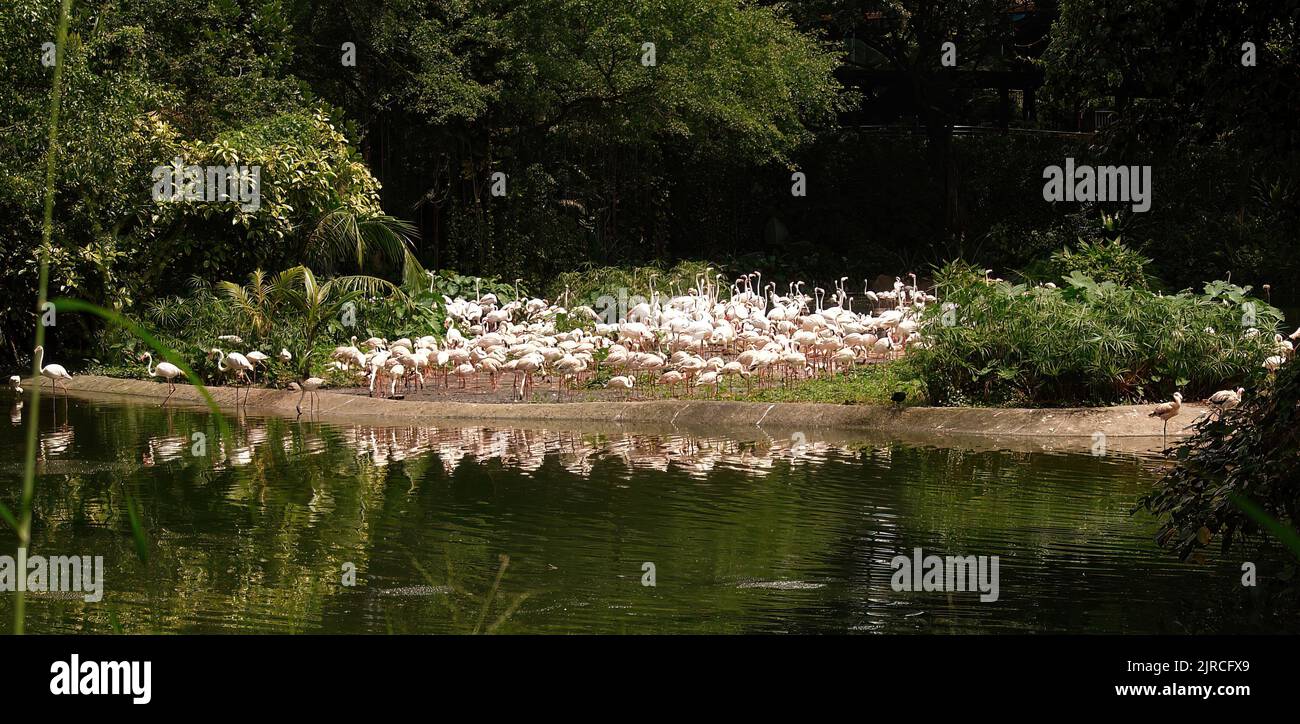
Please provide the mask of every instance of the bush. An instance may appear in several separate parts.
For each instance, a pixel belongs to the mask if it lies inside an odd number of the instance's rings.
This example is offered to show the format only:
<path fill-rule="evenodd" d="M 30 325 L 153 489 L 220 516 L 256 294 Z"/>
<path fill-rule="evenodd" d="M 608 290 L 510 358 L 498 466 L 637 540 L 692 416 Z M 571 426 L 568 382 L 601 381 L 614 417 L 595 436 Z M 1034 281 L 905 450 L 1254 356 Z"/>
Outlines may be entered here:
<path fill-rule="evenodd" d="M 256 270 L 244 284 L 226 281 L 213 286 L 197 276 L 191 280 L 190 294 L 159 298 L 146 309 L 146 319 L 161 341 L 176 351 L 207 378 L 214 379 L 215 365 L 205 356 L 212 347 L 241 352 L 257 349 L 271 356 L 265 377 L 259 371 L 259 379 L 274 383 L 297 379 L 321 370 L 334 346 L 352 336 L 396 338 L 405 335 L 423 335 L 438 331 L 441 318 L 428 298 L 418 301 L 389 283 L 373 277 L 349 276 L 320 279 L 306 267 L 294 267 L 273 275 Z M 145 348 L 139 341 L 122 333 L 110 333 L 102 341 L 110 372 L 119 359 L 127 362 L 131 371 L 140 371 L 134 361 Z M 293 361 L 286 365 L 274 360 L 281 347 L 292 351 Z M 231 343 L 218 340 L 218 335 L 237 334 L 243 342 Z"/>
<path fill-rule="evenodd" d="M 1178 463 L 1139 504 L 1162 519 L 1158 542 L 1175 550 L 1184 559 L 1217 539 L 1223 552 L 1267 528 L 1294 548 L 1300 544 L 1293 529 L 1300 523 L 1300 380 L 1300 366 L 1292 363 L 1282 366 L 1272 384 L 1264 386 L 1258 394 L 1247 393 L 1241 404 L 1218 419 L 1206 419 L 1197 424 L 1193 435 L 1177 449 Z"/>
<path fill-rule="evenodd" d="M 1164 399 L 1178 388 L 1188 399 L 1231 385 L 1250 386 L 1263 375 L 1262 360 L 1276 352 L 1272 335 L 1282 316 L 1277 309 L 1247 296 L 1249 290 L 1220 282 L 1208 283 L 1203 294 L 1162 295 L 1109 282 L 1097 282 L 1076 271 L 1058 289 L 987 280 L 982 272 L 963 262 L 951 262 L 936 274 L 936 286 L 944 306 L 931 306 L 922 319 L 926 343 L 912 351 L 924 373 L 932 400 L 943 405 L 969 400 L 991 404 L 1109 404 Z M 1248 333 L 1243 323 L 1252 323 L 1258 332 Z"/>
<path fill-rule="evenodd" d="M 1081 239 L 1074 249 L 1065 248 L 1051 254 L 1051 267 L 1062 282 L 1077 272 L 1101 282 L 1113 282 L 1118 285 L 1147 289 L 1149 285 L 1148 266 L 1152 261 L 1126 246 L 1118 237 L 1111 241 L 1101 240 L 1090 241 Z"/>

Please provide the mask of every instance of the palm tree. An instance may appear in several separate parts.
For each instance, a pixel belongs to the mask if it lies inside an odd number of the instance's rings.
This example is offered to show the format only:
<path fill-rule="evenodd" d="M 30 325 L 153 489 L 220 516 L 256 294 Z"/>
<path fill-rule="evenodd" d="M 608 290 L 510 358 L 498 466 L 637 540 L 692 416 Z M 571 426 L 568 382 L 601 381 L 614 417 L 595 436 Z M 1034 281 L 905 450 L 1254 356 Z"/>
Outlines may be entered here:
<path fill-rule="evenodd" d="M 376 277 L 360 275 L 336 277 L 323 282 L 319 281 L 311 269 L 305 266 L 299 266 L 284 271 L 278 276 L 286 278 L 286 289 L 283 298 L 295 311 L 302 315 L 302 331 L 305 347 L 297 358 L 301 372 L 306 373 L 310 371 L 309 361 L 317 339 L 331 321 L 341 317 L 347 305 L 365 297 L 375 297 L 384 294 L 404 296 L 400 288 L 390 282 Z"/>
<path fill-rule="evenodd" d="M 297 332 L 303 343 L 303 349 L 295 351 L 294 357 L 298 363 L 300 372 L 309 373 L 311 354 L 317 339 L 332 320 L 342 318 L 347 305 L 365 297 L 388 295 L 405 296 L 399 287 L 383 279 L 364 275 L 340 276 L 322 282 L 309 267 L 300 265 L 280 272 L 272 277 L 262 270 L 251 272 L 248 284 L 242 285 L 227 280 L 216 285 L 225 298 L 256 334 L 266 335 L 271 332 L 277 319 L 291 319 L 301 325 Z"/>
<path fill-rule="evenodd" d="M 358 271 L 364 270 L 367 259 L 380 258 L 401 271 L 403 282 L 418 282 L 424 278 L 424 269 L 417 259 L 410 240 L 419 232 L 410 222 L 383 213 L 361 214 L 347 207 L 339 206 L 324 214 L 305 237 L 301 258 L 323 272 L 333 272 L 341 263 L 353 261 Z"/>
<path fill-rule="evenodd" d="M 296 281 L 296 277 L 287 271 L 271 277 L 259 268 L 250 274 L 248 283 L 242 286 L 233 281 L 222 281 L 217 284 L 217 288 L 257 336 L 264 337 L 271 331 L 275 319 L 276 307 Z"/>

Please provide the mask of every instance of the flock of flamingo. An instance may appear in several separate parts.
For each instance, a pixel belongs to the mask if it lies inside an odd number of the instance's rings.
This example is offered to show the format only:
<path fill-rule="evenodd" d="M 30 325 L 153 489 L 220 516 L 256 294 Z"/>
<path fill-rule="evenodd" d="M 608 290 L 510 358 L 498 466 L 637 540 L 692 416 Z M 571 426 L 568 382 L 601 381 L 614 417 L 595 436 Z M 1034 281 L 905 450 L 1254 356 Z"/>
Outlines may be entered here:
<path fill-rule="evenodd" d="M 661 295 L 650 278 L 650 296 L 618 317 L 583 305 L 567 308 L 568 289 L 557 304 L 537 297 L 501 302 L 494 293 L 475 294 L 473 299 L 444 297 L 445 333 L 393 340 L 374 337 L 334 348 L 326 368 L 334 381 L 366 388 L 371 397 L 398 397 L 431 384 L 449 388 L 454 375 L 460 389 L 482 386 L 482 377 L 496 391 L 500 376 L 513 375 L 512 398 L 526 401 L 539 380 L 555 380 L 557 397 L 594 379 L 602 367 L 611 374 L 603 386 L 633 398 L 639 387 L 658 386 L 673 392 L 694 388 L 713 394 L 725 383 L 769 384 L 844 373 L 861 364 L 892 359 L 926 342 L 920 327 L 921 313 L 938 299 L 918 287 L 913 273 L 909 285 L 896 276 L 891 290 L 871 291 L 864 282 L 862 311 L 856 311 L 844 276 L 829 291 L 818 286 L 807 295 L 802 281 L 790 283 L 784 296 L 757 271 L 727 283 L 724 276 L 697 275 L 693 289 Z M 257 350 L 242 353 L 213 347 L 209 352 L 223 378 L 247 388 L 272 357 Z M 172 362 L 157 362 L 146 352 L 146 373 L 170 384 L 166 404 L 184 373 Z M 1276 335 L 1277 352 L 1262 364 L 1273 373 L 1291 358 L 1300 328 L 1288 338 Z M 43 377 L 64 387 L 72 377 L 60 364 L 43 365 L 44 349 L 38 346 L 34 352 Z M 1244 389 L 1218 391 L 1205 401 L 1220 414 L 1240 403 Z M 328 383 L 323 377 L 311 377 L 288 386 L 299 395 L 297 410 L 310 392 L 314 411 L 317 391 Z M 1173 400 L 1156 406 L 1149 415 L 1167 422 L 1179 414 L 1183 395 L 1176 393 Z M 218 336 L 224 347 L 243 343 L 238 335 Z M 9 386 L 21 395 L 21 378 L 12 376 Z M 294 357 L 284 348 L 276 357 L 286 364 Z"/>
<path fill-rule="evenodd" d="M 432 335 L 391 341 L 375 337 L 335 348 L 327 368 L 366 386 L 371 396 L 391 397 L 439 380 L 446 389 L 454 376 L 462 389 L 486 376 L 490 388 L 496 390 L 501 376 L 513 374 L 513 399 L 526 399 L 539 380 L 555 379 L 557 394 L 573 390 L 596 376 L 602 367 L 612 373 L 603 386 L 633 397 L 639 385 L 655 384 L 673 390 L 698 387 L 714 394 L 729 377 L 763 383 L 841 373 L 866 362 L 897 357 L 910 345 L 921 344 L 919 314 L 936 298 L 896 278 L 893 289 L 879 293 L 864 289 L 869 309 L 858 313 L 842 277 L 830 293 L 820 287 L 805 295 L 802 282 L 793 282 L 782 296 L 773 282 L 763 286 L 758 271 L 724 286 L 721 276 L 712 280 L 700 275 L 691 293 L 660 296 L 652 281 L 649 299 L 633 306 L 620 320 L 604 317 L 589 305 L 570 308 L 541 299 L 518 299 L 503 303 L 491 292 L 471 299 L 445 297 L 446 329 L 442 339 Z M 563 332 L 556 327 L 560 319 L 580 321 Z"/>

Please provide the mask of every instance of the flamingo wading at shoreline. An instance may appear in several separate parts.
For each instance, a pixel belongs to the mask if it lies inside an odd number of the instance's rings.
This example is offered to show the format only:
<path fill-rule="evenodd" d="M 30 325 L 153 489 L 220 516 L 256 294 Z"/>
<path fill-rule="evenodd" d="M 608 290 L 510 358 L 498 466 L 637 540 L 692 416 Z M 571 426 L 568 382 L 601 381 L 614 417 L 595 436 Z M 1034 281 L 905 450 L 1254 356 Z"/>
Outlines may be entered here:
<path fill-rule="evenodd" d="M 68 393 L 66 383 L 73 378 L 62 365 L 56 364 L 42 365 L 45 351 L 43 346 L 37 346 L 34 350 L 36 358 L 36 365 L 40 370 L 41 376 L 51 380 L 52 389 L 52 393 L 57 395 L 57 388 L 56 383 L 63 380 L 63 389 L 66 397 Z"/>
<path fill-rule="evenodd" d="M 152 377 L 159 377 L 165 380 L 169 386 L 169 393 L 160 406 L 165 406 L 176 389 L 175 379 L 183 375 L 183 373 L 177 366 L 165 361 L 159 363 L 153 367 L 153 358 L 151 352 L 145 352 L 141 357 L 141 361 L 146 361 L 147 365 L 147 374 Z"/>

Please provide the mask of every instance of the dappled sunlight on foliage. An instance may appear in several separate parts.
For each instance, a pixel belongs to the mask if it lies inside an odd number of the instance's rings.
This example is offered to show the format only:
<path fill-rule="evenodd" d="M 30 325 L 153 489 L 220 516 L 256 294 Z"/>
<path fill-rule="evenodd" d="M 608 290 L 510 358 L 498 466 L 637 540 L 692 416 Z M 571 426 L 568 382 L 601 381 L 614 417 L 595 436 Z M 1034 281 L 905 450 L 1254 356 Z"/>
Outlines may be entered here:
<path fill-rule="evenodd" d="M 1161 400 L 1179 389 L 1189 397 L 1207 395 L 1228 384 L 1250 385 L 1264 376 L 1263 361 L 1278 351 L 1273 334 L 1281 318 L 1280 311 L 1249 295 L 1249 290 L 1225 283 L 1208 284 L 1203 295 L 1186 291 L 1168 296 L 1107 282 L 1097 282 L 1075 270 L 1059 289 L 989 280 L 981 270 L 962 263 L 951 263 L 936 275 L 936 288 L 944 306 L 928 309 L 924 330 L 929 342 L 915 353 L 916 363 L 926 376 L 932 397 L 940 403 L 962 398 L 994 404 L 1099 404 Z"/>
<path fill-rule="evenodd" d="M 1282 366 L 1273 379 L 1246 394 L 1241 404 L 1220 416 L 1206 417 L 1196 425 L 1194 435 L 1176 448 L 1178 462 L 1142 501 L 1143 507 L 1162 518 L 1159 541 L 1185 558 L 1215 542 L 1224 552 L 1267 531 L 1276 534 L 1250 515 L 1245 507 L 1253 503 L 1292 533 L 1277 535 L 1300 557 L 1295 529 L 1300 528 L 1300 367 L 1293 363 Z"/>

